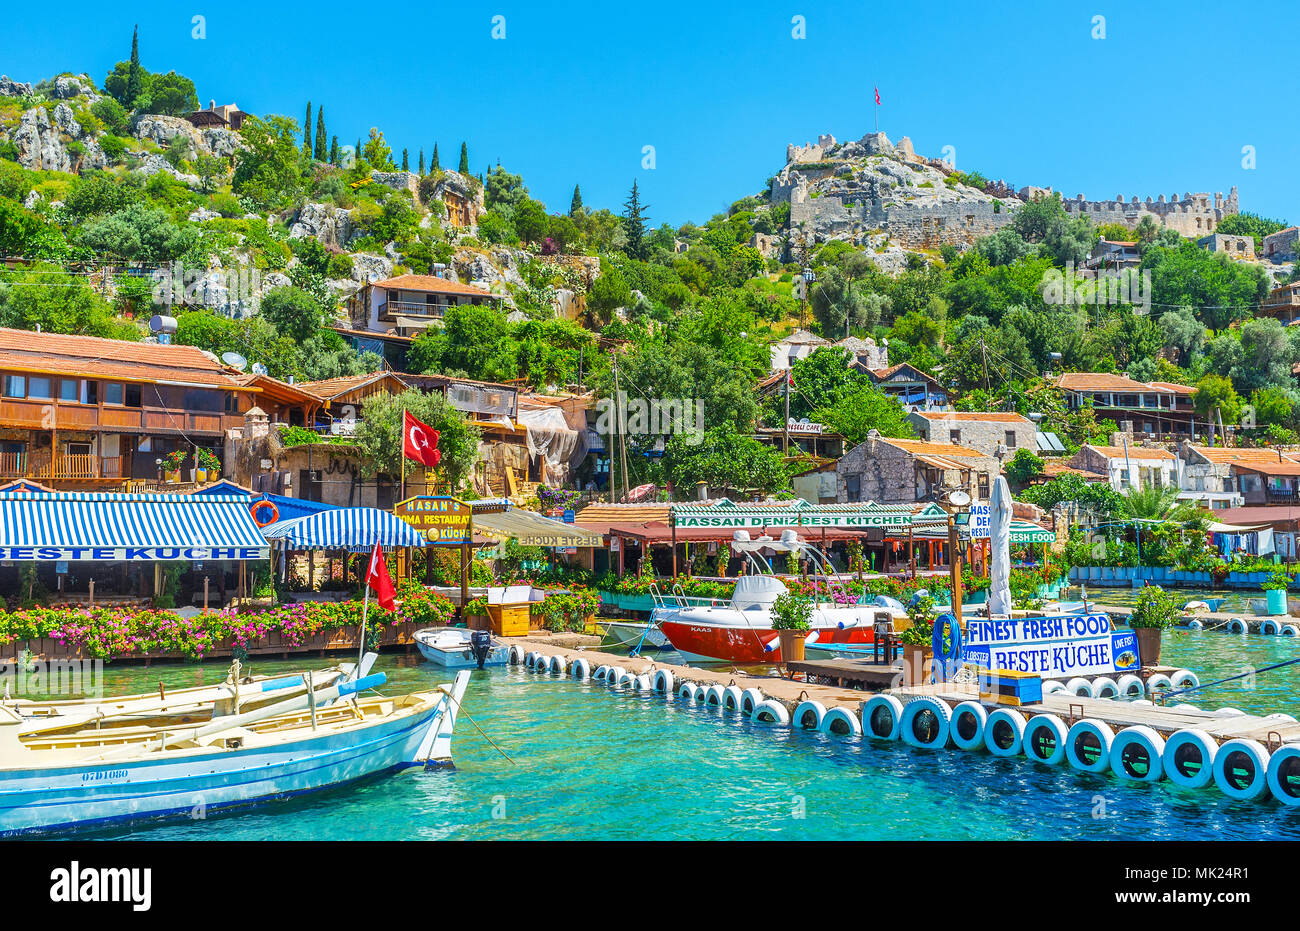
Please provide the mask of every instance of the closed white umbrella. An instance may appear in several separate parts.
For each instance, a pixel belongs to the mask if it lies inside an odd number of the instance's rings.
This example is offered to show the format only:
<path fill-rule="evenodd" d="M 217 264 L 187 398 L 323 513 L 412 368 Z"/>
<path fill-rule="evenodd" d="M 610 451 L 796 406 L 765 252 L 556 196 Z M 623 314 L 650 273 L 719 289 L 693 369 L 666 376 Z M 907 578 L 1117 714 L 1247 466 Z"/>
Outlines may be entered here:
<path fill-rule="evenodd" d="M 1009 585 L 1010 567 L 1010 538 L 1012 518 L 1012 497 L 1004 477 L 999 476 L 993 486 L 990 503 L 990 586 L 988 598 L 988 609 L 990 616 L 999 615 L 1007 616 L 1011 613 L 1012 603 Z"/>

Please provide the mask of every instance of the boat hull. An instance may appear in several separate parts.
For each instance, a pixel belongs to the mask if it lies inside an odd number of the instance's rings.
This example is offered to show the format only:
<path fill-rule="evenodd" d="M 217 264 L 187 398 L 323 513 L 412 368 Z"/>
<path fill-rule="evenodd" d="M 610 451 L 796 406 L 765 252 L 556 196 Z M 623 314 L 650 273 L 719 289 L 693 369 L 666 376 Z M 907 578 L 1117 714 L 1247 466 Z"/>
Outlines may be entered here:
<path fill-rule="evenodd" d="M 472 650 L 468 648 L 444 649 L 417 641 L 417 646 L 424 659 L 443 667 L 451 669 L 477 668 L 478 664 Z M 485 660 L 484 667 L 507 665 L 509 650 L 507 646 L 492 646 Z"/>
<path fill-rule="evenodd" d="M 672 645 L 689 661 L 707 661 L 754 665 L 782 661 L 778 631 L 769 627 L 757 627 L 701 624 L 679 619 L 662 622 L 662 630 Z M 874 642 L 873 628 L 869 626 L 839 629 L 818 628 L 819 646 L 824 647 L 832 643 L 867 647 Z"/>
<path fill-rule="evenodd" d="M 346 730 L 293 740 L 277 745 L 243 749 L 199 749 L 159 755 L 157 759 L 103 761 L 25 769 L 0 769 L 0 836 L 88 830 L 114 824 L 181 817 L 206 818 L 209 814 L 267 803 L 319 791 L 416 765 L 450 763 L 450 734 L 465 685 L 459 679 L 450 697 L 444 694 L 424 707 Z"/>
<path fill-rule="evenodd" d="M 599 621 L 598 626 L 602 636 L 601 646 L 611 646 L 634 647 L 639 644 L 643 647 L 665 648 L 669 645 L 668 640 L 656 623 L 635 622 Z"/>

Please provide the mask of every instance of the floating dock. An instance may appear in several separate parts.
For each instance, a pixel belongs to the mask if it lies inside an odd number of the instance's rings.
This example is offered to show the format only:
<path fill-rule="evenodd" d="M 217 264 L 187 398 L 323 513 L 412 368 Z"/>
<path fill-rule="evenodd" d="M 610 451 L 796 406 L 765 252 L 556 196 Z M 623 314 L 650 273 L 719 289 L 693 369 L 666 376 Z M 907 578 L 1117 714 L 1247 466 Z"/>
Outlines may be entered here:
<path fill-rule="evenodd" d="M 798 662 L 791 667 L 838 683 L 834 685 L 743 673 L 729 668 L 695 668 L 556 643 L 548 638 L 512 642 L 510 659 L 540 673 L 599 681 L 616 690 L 657 693 L 747 717 L 755 723 L 818 730 L 834 735 L 903 741 L 918 748 L 979 750 L 1047 765 L 1068 764 L 1077 770 L 1143 782 L 1170 781 L 1190 789 L 1214 784 L 1233 799 L 1254 800 L 1271 796 L 1287 806 L 1300 806 L 1300 722 L 1288 714 L 1253 715 L 1229 708 L 1208 711 L 1186 704 L 1162 707 L 1144 698 L 1134 701 L 1089 697 L 1094 683 L 1080 678 L 1016 707 L 981 694 L 975 680 L 893 688 L 901 670 L 855 660 Z M 1172 668 L 1159 667 L 1120 677 L 1167 689 Z M 852 681 L 877 685 L 875 694 L 839 684 Z"/>

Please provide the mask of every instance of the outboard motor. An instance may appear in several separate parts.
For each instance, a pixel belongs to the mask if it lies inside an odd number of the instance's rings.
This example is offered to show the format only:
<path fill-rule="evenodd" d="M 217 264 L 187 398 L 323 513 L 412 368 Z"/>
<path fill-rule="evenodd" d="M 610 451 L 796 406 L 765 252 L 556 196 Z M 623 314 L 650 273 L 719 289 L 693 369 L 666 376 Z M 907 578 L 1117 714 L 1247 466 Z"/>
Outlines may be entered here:
<path fill-rule="evenodd" d="M 491 650 L 491 631 L 475 630 L 471 632 L 471 649 L 480 670 L 484 668 L 485 662 Z"/>

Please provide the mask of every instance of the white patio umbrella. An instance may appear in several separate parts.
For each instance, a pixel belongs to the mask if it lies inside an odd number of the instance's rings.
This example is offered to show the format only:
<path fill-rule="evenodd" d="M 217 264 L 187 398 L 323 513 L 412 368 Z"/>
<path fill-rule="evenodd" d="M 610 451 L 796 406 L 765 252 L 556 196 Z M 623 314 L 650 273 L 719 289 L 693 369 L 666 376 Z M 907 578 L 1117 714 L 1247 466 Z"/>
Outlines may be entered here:
<path fill-rule="evenodd" d="M 990 586 L 987 603 L 990 617 L 997 615 L 1007 616 L 1011 613 L 1012 603 L 1009 585 L 1010 567 L 1010 537 L 1012 518 L 1012 497 L 1004 477 L 999 476 L 993 486 L 990 503 Z"/>

